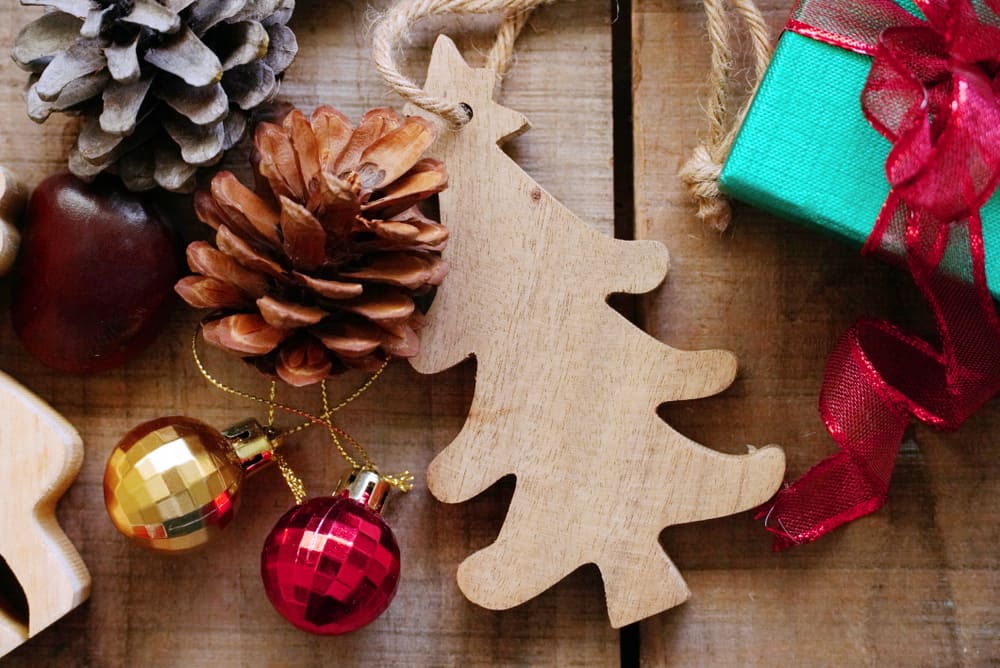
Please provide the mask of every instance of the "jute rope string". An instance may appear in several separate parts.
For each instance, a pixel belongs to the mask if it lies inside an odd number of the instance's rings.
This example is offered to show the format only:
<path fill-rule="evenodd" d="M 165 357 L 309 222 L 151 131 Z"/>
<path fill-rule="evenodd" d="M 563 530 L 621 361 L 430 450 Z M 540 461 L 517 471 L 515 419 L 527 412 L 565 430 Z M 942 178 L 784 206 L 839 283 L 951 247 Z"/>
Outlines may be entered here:
<path fill-rule="evenodd" d="M 376 68 L 390 87 L 406 100 L 445 119 L 454 129 L 460 128 L 471 120 L 468 110 L 460 101 L 452 101 L 427 94 L 421 87 L 400 72 L 396 57 L 399 50 L 410 41 L 410 28 L 419 21 L 434 16 L 471 14 L 476 15 L 502 14 L 503 18 L 497 37 L 487 57 L 487 66 L 496 73 L 499 82 L 508 71 L 513 53 L 513 45 L 535 7 L 553 2 L 555 0 L 399 0 L 382 15 L 375 24 L 372 33 L 373 57 Z"/>
<path fill-rule="evenodd" d="M 729 87 L 733 58 L 732 43 L 732 14 L 738 16 L 746 28 L 752 48 L 755 86 L 761 80 L 771 57 L 770 37 L 762 14 L 752 0 L 703 0 L 707 18 L 707 29 L 711 48 L 710 93 L 705 109 L 709 123 L 707 135 L 681 170 L 681 177 L 698 207 L 698 217 L 719 231 L 726 229 L 731 219 L 730 207 L 718 188 L 722 165 L 732 146 L 739 124 L 749 105 L 749 100 L 732 119 L 729 112 Z M 555 0 L 398 0 L 374 25 L 372 36 L 374 64 L 389 86 L 406 100 L 443 118 L 456 130 L 471 120 L 468 108 L 460 103 L 430 95 L 400 72 L 395 55 L 409 42 L 411 26 L 424 18 L 453 14 L 500 14 L 504 16 L 495 41 L 487 57 L 487 66 L 497 74 L 498 83 L 507 72 L 512 58 L 514 42 L 535 8 Z"/>
<path fill-rule="evenodd" d="M 750 98 L 732 119 L 729 113 L 729 87 L 733 57 L 731 45 L 732 23 L 729 5 L 745 26 L 751 43 L 754 69 L 754 88 L 761 81 L 771 57 L 771 49 L 768 29 L 761 13 L 752 0 L 704 0 L 709 38 L 712 51 L 709 81 L 710 93 L 705 109 L 709 124 L 705 138 L 681 170 L 681 177 L 698 207 L 697 216 L 713 228 L 721 231 L 726 229 L 731 219 L 730 206 L 720 191 L 718 185 L 723 163 L 730 151 L 740 124 L 750 102 Z"/>

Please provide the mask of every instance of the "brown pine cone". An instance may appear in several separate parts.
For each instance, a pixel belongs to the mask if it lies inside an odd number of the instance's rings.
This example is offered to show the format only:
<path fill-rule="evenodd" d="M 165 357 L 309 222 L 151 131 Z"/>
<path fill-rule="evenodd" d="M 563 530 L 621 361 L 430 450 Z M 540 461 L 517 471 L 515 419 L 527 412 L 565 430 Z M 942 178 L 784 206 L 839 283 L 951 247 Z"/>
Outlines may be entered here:
<path fill-rule="evenodd" d="M 422 320 L 412 298 L 430 291 L 448 272 L 440 253 L 449 237 L 446 227 L 420 213 L 416 204 L 446 188 L 448 175 L 442 162 L 421 156 L 437 137 L 434 127 L 422 117 L 403 117 L 388 108 L 369 111 L 355 128 L 339 110 L 320 106 L 309 119 L 296 109 L 279 125 L 261 122 L 255 134 L 256 193 L 243 185 L 227 170 L 213 177 L 210 192 L 197 192 L 194 205 L 199 219 L 216 230 L 215 245 L 200 241 L 190 244 L 186 252 L 193 274 L 181 280 L 175 289 L 190 306 L 213 309 L 202 328 L 205 341 L 235 353 L 293 386 L 305 386 L 349 368 L 373 369 L 389 357 L 411 357 L 420 350 L 415 331 Z"/>

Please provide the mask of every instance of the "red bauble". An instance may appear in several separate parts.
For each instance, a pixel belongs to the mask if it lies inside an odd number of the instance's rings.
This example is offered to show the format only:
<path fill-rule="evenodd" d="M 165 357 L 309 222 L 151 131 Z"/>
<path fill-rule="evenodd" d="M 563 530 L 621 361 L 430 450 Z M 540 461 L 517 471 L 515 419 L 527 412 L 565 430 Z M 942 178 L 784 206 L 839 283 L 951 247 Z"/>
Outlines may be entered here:
<path fill-rule="evenodd" d="M 286 513 L 277 523 L 266 540 L 262 555 L 261 571 L 267 595 L 274 607 L 291 623 L 301 629 L 318 634 L 331 635 L 351 632 L 370 623 L 388 607 L 396 592 L 400 571 L 399 547 L 391 530 L 376 511 L 344 494 L 312 499 Z"/>
<path fill-rule="evenodd" d="M 30 354 L 56 370 L 77 373 L 99 372 L 121 364 L 150 344 L 165 323 L 173 303 L 173 286 L 181 271 L 180 254 L 172 232 L 144 197 L 128 192 L 117 180 L 105 175 L 88 184 L 67 173 L 46 178 L 35 189 L 28 204 L 12 303 L 13 327 Z"/>

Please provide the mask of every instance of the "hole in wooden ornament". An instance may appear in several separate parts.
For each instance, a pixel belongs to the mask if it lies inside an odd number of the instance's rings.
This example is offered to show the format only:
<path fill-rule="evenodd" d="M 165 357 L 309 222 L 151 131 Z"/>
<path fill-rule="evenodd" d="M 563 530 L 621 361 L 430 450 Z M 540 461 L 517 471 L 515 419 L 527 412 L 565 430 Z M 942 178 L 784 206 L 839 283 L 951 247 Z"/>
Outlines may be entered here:
<path fill-rule="evenodd" d="M 25 592 L 13 572 L 4 559 L 0 556 L 0 613 L 10 617 L 27 627 L 29 616 L 29 610 Z"/>
<path fill-rule="evenodd" d="M 459 105 L 467 114 L 469 121 L 471 121 L 474 117 L 474 113 L 472 107 L 468 104 L 464 102 L 460 102 Z"/>

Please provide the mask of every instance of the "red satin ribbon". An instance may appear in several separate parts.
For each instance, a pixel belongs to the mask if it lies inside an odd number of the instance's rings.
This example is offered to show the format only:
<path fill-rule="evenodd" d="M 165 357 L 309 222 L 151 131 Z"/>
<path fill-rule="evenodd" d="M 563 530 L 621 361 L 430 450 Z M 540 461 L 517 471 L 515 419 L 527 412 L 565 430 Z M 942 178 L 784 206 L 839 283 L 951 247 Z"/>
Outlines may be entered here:
<path fill-rule="evenodd" d="M 865 253 L 905 253 L 906 264 L 933 313 L 941 339 L 940 348 L 909 335 L 887 322 L 863 320 L 850 327 L 829 357 L 820 398 L 820 415 L 841 450 L 780 491 L 759 517 L 776 536 L 775 550 L 811 541 L 883 505 L 902 438 L 912 416 L 939 429 L 955 429 L 1000 390 L 1000 322 L 987 286 L 980 210 L 1000 183 L 1000 0 L 915 0 L 926 20 L 912 16 L 890 0 L 802 0 L 794 11 L 787 29 L 836 46 L 873 56 L 872 67 L 860 100 L 867 120 L 893 144 L 885 166 L 891 190 L 865 247 Z"/>

